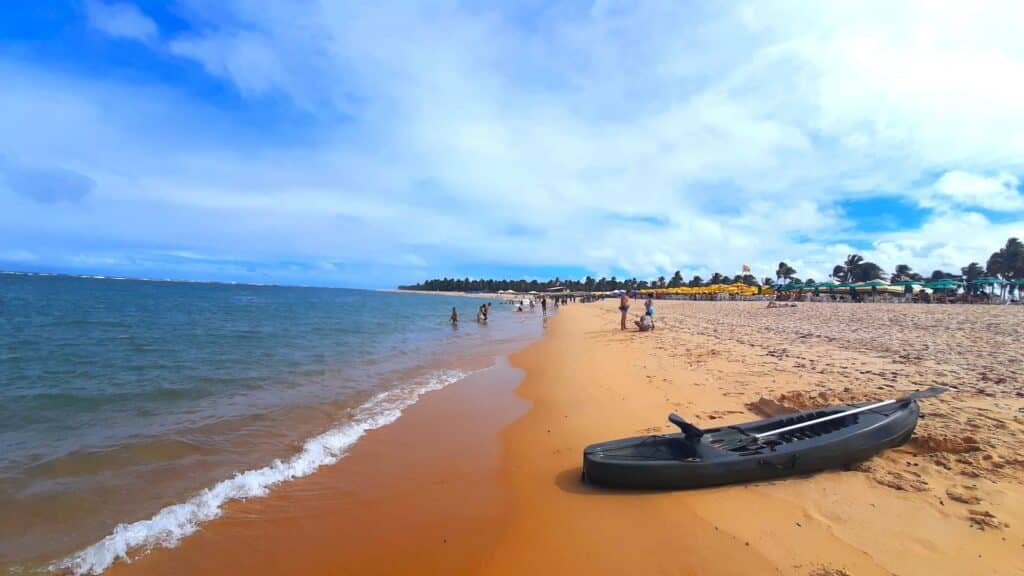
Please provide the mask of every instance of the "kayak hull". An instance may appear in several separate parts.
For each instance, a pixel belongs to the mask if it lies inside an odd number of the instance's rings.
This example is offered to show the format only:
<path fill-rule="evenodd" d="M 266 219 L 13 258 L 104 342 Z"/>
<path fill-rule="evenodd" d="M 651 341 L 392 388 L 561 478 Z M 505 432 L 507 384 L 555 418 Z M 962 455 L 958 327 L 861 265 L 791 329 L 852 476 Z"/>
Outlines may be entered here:
<path fill-rule="evenodd" d="M 886 449 L 902 445 L 911 438 L 919 416 L 919 407 L 913 399 L 896 405 L 842 417 L 774 437 L 769 436 L 759 440 L 752 435 L 844 412 L 862 405 L 841 406 L 780 416 L 732 426 L 705 430 L 702 438 L 689 440 L 682 434 L 673 434 L 635 437 L 594 444 L 584 449 L 583 478 L 589 483 L 602 486 L 632 489 L 686 489 L 765 480 L 844 467 L 865 460 Z"/>

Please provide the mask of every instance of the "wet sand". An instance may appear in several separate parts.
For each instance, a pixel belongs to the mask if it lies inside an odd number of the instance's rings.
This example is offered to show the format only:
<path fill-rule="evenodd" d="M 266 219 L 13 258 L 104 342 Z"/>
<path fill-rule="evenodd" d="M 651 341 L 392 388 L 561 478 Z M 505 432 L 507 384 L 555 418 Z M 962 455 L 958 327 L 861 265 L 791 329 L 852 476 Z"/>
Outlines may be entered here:
<path fill-rule="evenodd" d="M 180 575 L 185 574 L 462 574 L 478 572 L 497 541 L 508 503 L 499 485 L 500 430 L 525 413 L 528 404 L 513 393 L 523 373 L 504 362 L 425 396 L 393 424 L 370 432 L 339 463 L 276 488 L 269 497 L 228 504 L 225 513 L 175 548 L 154 550 L 128 563 L 116 563 L 106 574 Z"/>
<path fill-rule="evenodd" d="M 555 573 L 868 575 L 873 574 L 1024 574 L 1024 358 L 1020 338 L 1024 307 L 802 304 L 798 308 L 766 309 L 763 303 L 657 302 L 658 329 L 653 333 L 619 332 L 615 302 L 562 306 L 542 339 L 511 358 L 525 376 L 506 366 L 480 373 L 425 397 L 393 425 L 369 433 L 339 464 L 284 486 L 269 497 L 236 504 L 174 550 L 156 550 L 131 564 L 118 564 L 109 572 L 148 574 L 494 574 Z M 675 410 L 702 427 L 747 420 L 772 411 L 886 397 L 935 384 L 955 387 L 954 393 L 922 402 L 923 418 L 912 441 L 851 470 L 756 484 L 682 492 L 612 492 L 580 484 L 580 453 L 586 444 L 615 437 L 672 430 L 664 416 Z"/>

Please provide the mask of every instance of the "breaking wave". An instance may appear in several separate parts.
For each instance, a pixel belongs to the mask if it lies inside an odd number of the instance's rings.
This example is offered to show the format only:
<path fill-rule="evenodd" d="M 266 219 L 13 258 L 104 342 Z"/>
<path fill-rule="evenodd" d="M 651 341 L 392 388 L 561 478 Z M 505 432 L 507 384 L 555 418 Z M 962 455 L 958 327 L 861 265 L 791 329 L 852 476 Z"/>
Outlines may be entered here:
<path fill-rule="evenodd" d="M 130 552 L 147 550 L 157 547 L 174 547 L 183 538 L 195 532 L 200 525 L 221 516 L 223 505 L 230 501 L 266 496 L 274 485 L 312 474 L 320 467 L 336 463 L 366 432 L 391 424 L 399 418 L 403 410 L 413 404 L 425 393 L 440 389 L 465 377 L 466 373 L 452 370 L 433 373 L 406 386 L 379 393 L 352 411 L 350 419 L 336 427 L 306 441 L 300 452 L 287 459 L 277 460 L 262 468 L 245 471 L 200 492 L 184 502 L 165 507 L 149 519 L 118 525 L 113 532 L 98 542 L 52 566 L 53 570 L 70 571 L 77 575 L 100 574 L 118 559 L 127 559 Z"/>

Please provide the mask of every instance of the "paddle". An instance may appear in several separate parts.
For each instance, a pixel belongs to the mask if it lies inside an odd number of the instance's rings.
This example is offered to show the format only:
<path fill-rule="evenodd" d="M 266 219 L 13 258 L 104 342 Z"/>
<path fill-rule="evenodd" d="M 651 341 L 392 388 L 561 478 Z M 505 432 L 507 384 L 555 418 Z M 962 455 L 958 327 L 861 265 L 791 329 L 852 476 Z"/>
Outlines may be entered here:
<path fill-rule="evenodd" d="M 948 388 L 935 386 L 930 388 L 912 393 L 900 398 L 883 401 L 865 406 L 852 409 L 839 413 L 777 429 L 750 435 L 759 440 L 768 437 L 839 418 L 858 413 L 894 404 L 902 403 L 920 399 L 934 397 L 946 392 Z"/>

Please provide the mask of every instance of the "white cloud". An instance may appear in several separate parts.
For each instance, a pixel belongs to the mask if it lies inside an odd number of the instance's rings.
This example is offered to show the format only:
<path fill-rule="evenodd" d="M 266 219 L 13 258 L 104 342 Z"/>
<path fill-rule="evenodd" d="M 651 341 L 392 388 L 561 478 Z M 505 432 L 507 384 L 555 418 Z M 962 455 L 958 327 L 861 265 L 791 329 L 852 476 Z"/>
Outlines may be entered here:
<path fill-rule="evenodd" d="M 107 4 L 101 0 L 86 0 L 85 5 L 87 17 L 90 26 L 112 37 L 128 39 L 148 43 L 157 40 L 159 36 L 159 30 L 154 21 L 147 16 L 133 4 L 116 2 Z"/>
<path fill-rule="evenodd" d="M 962 171 L 950 171 L 943 174 L 925 194 L 924 200 L 927 205 L 940 206 L 946 202 L 968 207 L 976 207 L 996 211 L 1019 211 L 1024 209 L 1024 198 L 1019 191 L 1020 181 L 1016 176 L 1005 172 L 994 176 L 985 176 Z"/>
<path fill-rule="evenodd" d="M 195 63 L 252 102 L 293 102 L 313 128 L 301 138 L 286 141 L 250 115 L 240 119 L 172 87 L 108 86 L 89 80 L 14 74 L 0 101 L 0 121 L 11 128 L 0 137 L 0 152 L 79 169 L 99 183 L 88 214 L 35 225 L 35 231 L 100 229 L 111 243 L 157 245 L 207 254 L 394 263 L 393 280 L 411 281 L 428 272 L 470 274 L 480 262 L 523 267 L 580 266 L 597 274 L 734 273 L 747 262 L 763 277 L 785 259 L 804 277 L 822 278 L 857 245 L 884 266 L 948 267 L 983 258 L 1024 226 L 1024 217 L 998 226 L 967 209 L 1003 210 L 1009 219 L 1022 209 L 1016 177 L 1024 169 L 1024 39 L 1014 27 L 1024 9 L 1019 3 L 858 3 L 752 2 L 706 9 L 676 2 L 550 6 L 532 13 L 521 8 L 369 3 L 184 0 L 178 9 L 193 28 L 167 40 L 165 52 Z M 939 209 L 919 230 L 878 233 L 859 230 L 836 209 L 836 202 L 875 194 L 898 195 Z M 642 225 L 614 214 L 654 218 L 665 225 Z M 966 237 L 956 226 L 984 227 L 986 232 Z M 35 207 L 24 207 L 19 222 L 40 214 Z"/>
<path fill-rule="evenodd" d="M 234 83 L 244 95 L 260 95 L 275 89 L 287 89 L 289 80 L 286 71 L 279 58 L 264 38 L 250 32 L 239 32 L 231 35 L 188 37 L 174 40 L 169 44 L 170 51 L 174 54 L 196 60 L 211 74 L 225 77 Z"/>

